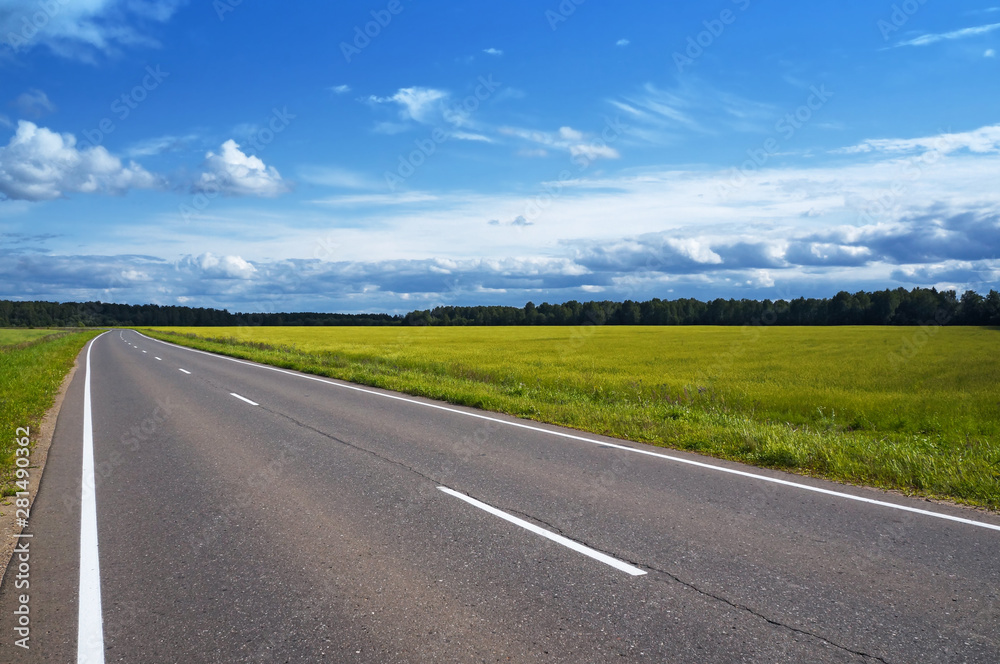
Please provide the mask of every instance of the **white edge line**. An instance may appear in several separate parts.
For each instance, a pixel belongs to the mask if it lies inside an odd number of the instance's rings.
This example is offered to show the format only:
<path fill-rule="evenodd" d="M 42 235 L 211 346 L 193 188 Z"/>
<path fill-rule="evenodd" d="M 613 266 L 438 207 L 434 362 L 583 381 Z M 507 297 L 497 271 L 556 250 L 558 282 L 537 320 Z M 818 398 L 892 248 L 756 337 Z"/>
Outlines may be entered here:
<path fill-rule="evenodd" d="M 826 495 L 932 517 L 978 527 L 1000 531 L 1000 526 L 988 523 L 859 496 L 729 468 L 642 449 L 635 448 L 517 422 L 501 419 L 395 395 L 292 371 L 195 349 L 149 337 L 137 331 L 135 332 L 146 339 L 196 353 L 293 376 L 351 390 L 496 423 L 629 452 L 663 459 L 679 463 Z"/>
<path fill-rule="evenodd" d="M 231 392 L 230 395 L 251 405 L 255 406 L 259 406 L 258 403 L 251 400 L 236 393 Z"/>
<path fill-rule="evenodd" d="M 155 357 L 153 358 L 157 360 L 157 361 L 161 361 L 163 360 L 159 357 Z"/>
<path fill-rule="evenodd" d="M 183 373 L 190 375 L 192 373 L 182 368 L 179 368 L 179 372 L 180 371 Z"/>
<path fill-rule="evenodd" d="M 462 500 L 480 509 L 509 522 L 608 565 L 633 576 L 639 576 L 647 574 L 647 572 L 629 564 L 570 539 L 552 532 L 500 510 L 478 500 L 444 486 L 437 486 L 439 490 Z"/>
<path fill-rule="evenodd" d="M 84 388 L 83 439 L 81 507 L 80 562 L 77 657 L 78 663 L 104 664 L 103 616 L 102 609 L 98 539 L 94 450 L 91 391 L 91 351 L 94 343 L 103 333 L 90 342 L 87 352 Z"/>

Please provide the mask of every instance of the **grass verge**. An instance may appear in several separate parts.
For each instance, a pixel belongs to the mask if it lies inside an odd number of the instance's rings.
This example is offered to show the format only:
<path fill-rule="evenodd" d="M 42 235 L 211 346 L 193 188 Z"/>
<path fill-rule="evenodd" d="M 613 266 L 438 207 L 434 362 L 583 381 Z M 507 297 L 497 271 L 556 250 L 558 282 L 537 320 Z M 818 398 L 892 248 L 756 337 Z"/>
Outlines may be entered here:
<path fill-rule="evenodd" d="M 76 357 L 87 342 L 99 334 L 99 330 L 70 331 L 48 330 L 4 330 L 0 331 L 0 420 L 3 424 L 3 437 L 0 441 L 0 495 L 6 496 L 14 494 L 13 478 L 15 455 L 15 432 L 18 427 L 30 427 L 32 442 L 36 440 L 39 425 L 47 410 L 51 408 L 61 383 L 72 367 Z"/>
<path fill-rule="evenodd" d="M 660 446 L 688 450 L 756 465 L 989 508 L 1000 509 L 1000 415 L 996 386 L 1000 380 L 1000 364 L 994 351 L 998 330 L 982 328 L 775 328 L 750 335 L 741 328 L 474 328 L 393 329 L 261 327 L 142 330 L 156 338 L 240 358 Z"/>

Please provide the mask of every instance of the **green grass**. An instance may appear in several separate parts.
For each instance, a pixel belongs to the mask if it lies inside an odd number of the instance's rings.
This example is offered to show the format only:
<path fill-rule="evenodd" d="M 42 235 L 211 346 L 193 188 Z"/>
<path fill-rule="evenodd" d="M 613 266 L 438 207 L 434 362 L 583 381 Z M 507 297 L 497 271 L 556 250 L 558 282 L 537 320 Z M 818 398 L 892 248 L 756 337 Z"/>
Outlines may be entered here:
<path fill-rule="evenodd" d="M 37 341 L 46 337 L 64 333 L 58 330 L 43 329 L 8 328 L 0 328 L 0 348 L 20 345 Z"/>
<path fill-rule="evenodd" d="M 73 332 L 45 330 L 0 329 L 0 420 L 3 437 L 0 441 L 0 495 L 10 495 L 16 490 L 12 483 L 14 466 L 15 432 L 18 427 L 30 427 L 32 443 L 36 440 L 39 425 L 45 413 L 53 404 L 58 388 L 73 365 L 73 361 L 87 341 L 100 333 L 92 330 Z"/>
<path fill-rule="evenodd" d="M 876 486 L 998 509 L 1000 500 L 1000 331 L 994 328 L 838 327 L 834 328 L 628 327 L 379 328 L 243 327 L 239 328 L 161 328 L 152 335 L 196 347 L 276 365 L 582 429 L 588 431 L 859 484 Z"/>

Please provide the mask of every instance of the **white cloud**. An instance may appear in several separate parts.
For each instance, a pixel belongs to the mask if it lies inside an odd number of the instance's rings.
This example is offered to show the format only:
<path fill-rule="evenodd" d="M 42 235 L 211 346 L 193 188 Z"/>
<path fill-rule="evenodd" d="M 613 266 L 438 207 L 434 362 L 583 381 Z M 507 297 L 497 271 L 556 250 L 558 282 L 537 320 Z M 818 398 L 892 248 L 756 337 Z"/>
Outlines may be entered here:
<path fill-rule="evenodd" d="M 351 87 L 346 84 L 340 84 L 342 85 L 333 86 L 329 88 L 333 93 L 340 95 L 348 93 L 351 91 Z"/>
<path fill-rule="evenodd" d="M 213 278 L 236 279 L 250 279 L 257 271 L 253 265 L 239 256 L 216 256 L 209 251 L 193 259 L 192 263 L 198 266 L 207 277 Z"/>
<path fill-rule="evenodd" d="M 609 299 L 663 297 L 672 287 L 679 296 L 764 297 L 830 295 L 840 289 L 971 283 L 998 288 L 1000 240 L 1000 192 L 995 185 L 1000 166 L 1000 152 L 943 151 L 937 159 L 874 150 L 860 158 L 835 160 L 822 167 L 760 168 L 736 177 L 726 170 L 653 168 L 539 184 L 535 190 L 488 194 L 464 191 L 334 197 L 297 210 L 295 215 L 255 205 L 213 207 L 211 224 L 187 228 L 157 220 L 115 233 L 116 253 L 147 257 L 130 261 L 93 258 L 81 261 L 24 253 L 15 267 L 0 265 L 0 288 L 38 297 L 71 284 L 98 284 L 128 269 L 150 276 L 150 281 L 122 287 L 118 300 L 190 297 L 199 305 L 221 302 L 232 307 L 263 300 L 282 308 L 341 310 L 424 308 L 445 302 L 494 303 L 497 291 L 513 302 L 578 299 L 588 289 L 602 289 Z M 108 237 L 45 240 L 52 254 L 96 254 L 106 250 Z M 160 267 L 146 259 L 164 249 L 192 255 L 237 256 L 254 268 L 192 259 L 178 269 L 165 257 Z M 561 142 L 584 133 L 572 127 L 545 135 Z M 98 292 L 77 299 L 99 299 Z"/>
<path fill-rule="evenodd" d="M 493 143 L 495 140 L 482 134 L 462 131 L 453 131 L 451 134 L 452 137 L 457 139 L 478 142 Z"/>
<path fill-rule="evenodd" d="M 482 51 L 487 54 L 498 57 L 503 55 L 503 50 L 498 49 L 490 47 Z"/>
<path fill-rule="evenodd" d="M 623 39 L 619 39 L 616 43 L 616 46 L 620 47 L 624 47 L 629 45 L 630 44 L 630 40 L 625 38 L 621 38 Z"/>
<path fill-rule="evenodd" d="M 575 157 L 580 156 L 592 161 L 598 159 L 616 159 L 620 157 L 619 152 L 613 148 L 607 145 L 595 143 L 580 143 L 569 146 L 570 154 Z"/>
<path fill-rule="evenodd" d="M 600 137 L 591 137 L 583 132 L 568 126 L 562 126 L 555 133 L 512 127 L 503 127 L 498 131 L 502 134 L 543 145 L 549 148 L 563 150 L 575 157 L 580 157 L 592 161 L 598 159 L 616 159 L 620 157 L 620 153 Z M 546 151 L 535 149 L 533 150 L 521 150 L 519 154 L 530 157 L 545 156 Z"/>
<path fill-rule="evenodd" d="M 913 39 L 897 43 L 896 47 L 911 46 L 924 46 L 944 41 L 961 39 L 990 33 L 1000 28 L 1000 23 L 986 25 L 966 28 L 945 33 L 931 34 L 926 34 Z"/>
<path fill-rule="evenodd" d="M 559 128 L 559 136 L 563 139 L 574 142 L 583 140 L 584 137 L 582 132 L 575 130 L 567 126 Z"/>
<path fill-rule="evenodd" d="M 60 134 L 23 120 L 18 122 L 17 130 L 7 146 L 0 148 L 0 194 L 9 199 L 35 201 L 56 199 L 67 193 L 104 193 L 121 194 L 132 188 L 151 188 L 157 185 L 156 179 L 139 165 L 132 162 L 127 166 L 101 146 L 77 149 L 75 136 L 68 134 Z"/>
<path fill-rule="evenodd" d="M 50 101 L 45 92 L 37 89 L 30 89 L 17 97 L 12 104 L 20 111 L 22 115 L 37 118 L 45 114 L 54 112 L 56 109 L 55 105 Z"/>
<path fill-rule="evenodd" d="M 394 134 L 405 132 L 413 127 L 412 123 L 441 128 L 451 138 L 462 140 L 493 143 L 493 139 L 479 131 L 468 131 L 479 129 L 483 125 L 473 120 L 471 111 L 461 104 L 454 104 L 449 93 L 443 90 L 421 87 L 400 88 L 394 95 L 385 97 L 371 96 L 366 100 L 373 105 L 392 104 L 398 107 L 398 121 L 383 121 L 377 122 L 374 129 L 377 133 Z"/>
<path fill-rule="evenodd" d="M 61 0 L 40 3 L 36 0 L 7 0 L 0 12 L 0 39 L 15 51 L 24 51 L 43 44 L 59 56 L 92 61 L 96 52 L 111 53 L 123 47 L 140 45 L 156 46 L 157 42 L 147 34 L 149 24 L 166 22 L 186 0 L 128 0 Z"/>
<path fill-rule="evenodd" d="M 989 58 L 993 58 L 997 55 L 994 49 L 990 48 L 991 49 L 987 49 L 984 53 L 984 57 Z"/>
<path fill-rule="evenodd" d="M 387 97 L 369 96 L 369 102 L 380 104 L 387 103 L 395 103 L 402 107 L 399 113 L 401 119 L 414 121 L 427 124 L 432 122 L 440 112 L 441 102 L 447 98 L 449 94 L 444 91 L 431 88 L 417 87 L 399 89 L 394 95 Z"/>
<path fill-rule="evenodd" d="M 993 125 L 966 132 L 954 133 L 944 133 L 933 136 L 908 139 L 868 139 L 859 144 L 831 151 L 835 154 L 879 153 L 900 154 L 924 151 L 946 154 L 965 149 L 977 153 L 991 153 L 1000 151 L 1000 125 Z"/>
<path fill-rule="evenodd" d="M 630 136 L 647 143 L 666 144 L 693 132 L 701 134 L 716 134 L 723 131 L 755 132 L 770 129 L 776 115 L 776 109 L 772 106 L 719 90 L 694 79 L 685 79 L 669 90 L 650 84 L 644 85 L 639 91 L 621 98 L 607 100 L 613 107 L 625 113 L 634 124 L 629 130 Z"/>
<path fill-rule="evenodd" d="M 239 196 L 250 195 L 272 197 L 288 192 L 290 188 L 275 168 L 266 166 L 260 158 L 243 153 L 236 142 L 231 139 L 222 144 L 219 154 L 210 151 L 206 155 L 205 166 L 206 170 L 192 188 L 198 192 L 217 192 L 230 196 Z"/>
<path fill-rule="evenodd" d="M 120 275 L 123 280 L 135 282 L 144 282 L 151 281 L 151 278 L 148 273 L 133 269 L 127 269 L 121 271 Z"/>

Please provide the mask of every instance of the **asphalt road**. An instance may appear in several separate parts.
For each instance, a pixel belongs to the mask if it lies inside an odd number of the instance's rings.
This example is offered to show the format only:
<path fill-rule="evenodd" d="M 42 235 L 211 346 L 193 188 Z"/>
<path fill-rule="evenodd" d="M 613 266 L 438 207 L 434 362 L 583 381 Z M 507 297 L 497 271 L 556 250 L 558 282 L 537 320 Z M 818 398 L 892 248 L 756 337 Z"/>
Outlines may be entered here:
<path fill-rule="evenodd" d="M 0 662 L 608 662 L 988 662 L 1000 662 L 1000 518 L 974 511 L 672 452 L 217 357 L 115 330 L 96 339 L 63 404 L 40 491 L 30 515 L 30 650 L 16 646 L 20 599 L 15 556 L 0 588 Z M 90 379 L 97 537 L 87 536 L 89 483 L 84 483 L 87 375 Z"/>

